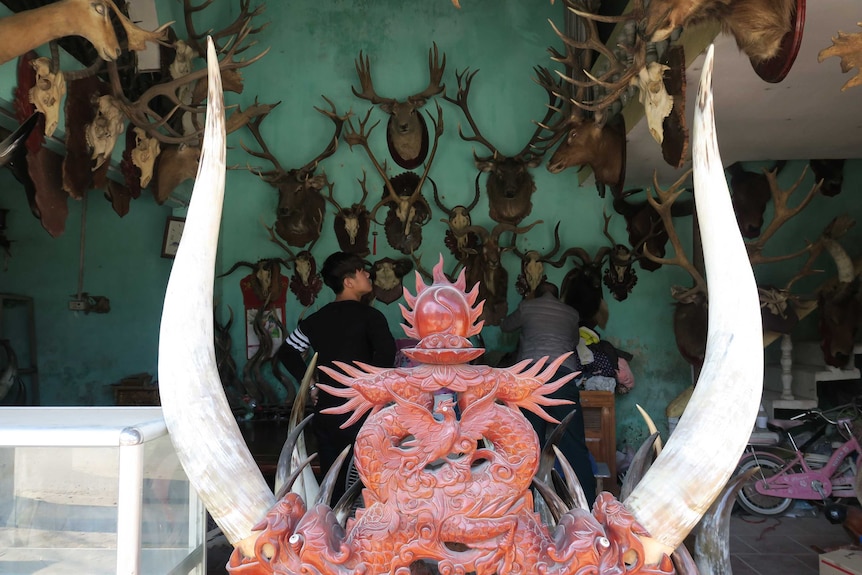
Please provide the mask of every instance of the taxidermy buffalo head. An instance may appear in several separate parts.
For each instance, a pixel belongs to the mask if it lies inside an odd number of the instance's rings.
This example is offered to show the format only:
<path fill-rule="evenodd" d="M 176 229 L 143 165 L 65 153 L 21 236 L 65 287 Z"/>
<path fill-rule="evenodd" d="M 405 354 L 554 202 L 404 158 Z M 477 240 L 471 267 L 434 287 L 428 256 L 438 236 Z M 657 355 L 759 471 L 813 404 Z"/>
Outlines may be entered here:
<path fill-rule="evenodd" d="M 481 246 L 462 261 L 466 270 L 466 282 L 469 287 L 479 284 L 479 300 L 484 299 L 485 303 L 481 317 L 487 325 L 498 325 L 508 313 L 507 295 L 508 283 L 508 274 L 501 262 L 502 253 L 514 246 L 515 235 L 527 232 L 543 220 L 539 220 L 525 227 L 517 227 L 511 224 L 499 223 L 490 231 L 481 226 L 474 225 L 468 226 L 459 231 L 454 231 L 456 237 L 474 232 L 481 239 Z M 500 236 L 506 232 L 513 232 L 512 243 L 508 246 L 500 246 Z"/>
<path fill-rule="evenodd" d="M 518 250 L 516 246 L 513 249 L 514 253 L 521 259 L 521 272 L 518 276 L 515 283 L 516 291 L 525 299 L 529 299 L 534 297 L 536 288 L 547 279 L 544 269 L 544 264 L 549 263 L 550 259 L 560 249 L 559 226 L 559 221 L 554 230 L 555 245 L 547 254 L 542 254 L 536 250 L 529 250 L 523 253 Z"/>
<path fill-rule="evenodd" d="M 444 242 L 446 246 L 459 261 L 463 260 L 471 251 L 475 251 L 480 244 L 480 238 L 475 234 L 463 234 L 456 236 L 456 232 L 459 232 L 472 224 L 470 212 L 474 209 L 478 202 L 480 195 L 478 182 L 481 172 L 476 179 L 474 200 L 467 206 L 458 205 L 450 209 L 445 206 L 440 199 L 436 185 L 434 185 L 434 199 L 437 206 L 447 215 L 447 219 L 440 219 L 449 225 L 445 233 Z"/>
<path fill-rule="evenodd" d="M 332 192 L 333 185 L 329 184 L 329 191 L 326 198 L 337 210 L 334 223 L 334 230 L 339 246 L 342 251 L 364 257 L 370 253 L 369 244 L 369 236 L 371 218 L 370 213 L 364 203 L 368 194 L 365 174 L 363 171 L 363 177 L 359 182 L 362 189 L 362 196 L 359 202 L 353 204 L 347 208 L 343 208 L 334 198 Z"/>
<path fill-rule="evenodd" d="M 578 311 L 581 324 L 589 327 L 604 326 L 607 320 L 607 306 L 603 299 L 602 280 L 602 268 L 606 258 L 611 249 L 606 246 L 599 249 L 593 258 L 581 247 L 568 248 L 556 262 L 549 262 L 553 267 L 561 268 L 572 255 L 581 261 L 575 264 L 567 273 L 562 282 L 560 292 L 560 300 Z"/>
<path fill-rule="evenodd" d="M 841 192 L 843 181 L 843 175 L 844 159 L 826 159 L 824 160 L 810 160 L 809 164 L 814 174 L 815 181 L 822 181 L 820 191 L 823 195 L 833 197 Z"/>
<path fill-rule="evenodd" d="M 331 120 L 335 126 L 335 132 L 326 148 L 312 160 L 300 168 L 285 170 L 268 148 L 260 132 L 260 123 L 269 115 L 268 111 L 250 121 L 247 125 L 263 151 L 258 152 L 250 149 L 241 143 L 242 147 L 250 154 L 255 157 L 268 160 L 274 165 L 274 170 L 256 172 L 259 177 L 278 189 L 279 194 L 275 232 L 291 246 L 302 247 L 319 238 L 325 212 L 325 200 L 321 191 L 328 183 L 325 174 L 315 175 L 319 162 L 335 153 L 343 124 L 346 118 L 338 115 L 332 102 L 324 98 L 331 107 L 331 111 L 314 107 L 319 112 Z"/>
<path fill-rule="evenodd" d="M 368 138 L 376 124 L 365 130 L 370 116 L 370 108 L 364 119 L 359 120 L 359 130 L 354 129 L 352 121 L 348 119 L 345 140 L 352 149 L 354 145 L 360 145 L 366 152 L 384 183 L 383 197 L 370 212 L 370 218 L 375 221 L 377 211 L 385 205 L 389 205 L 389 211 L 384 223 L 387 240 L 392 247 L 407 255 L 412 254 L 422 242 L 421 228 L 431 219 L 431 207 L 422 194 L 422 189 L 435 157 L 439 138 L 443 131 L 443 121 L 442 110 L 438 103 L 437 108 L 438 117 L 436 121 L 429 115 L 435 129 L 433 146 L 421 177 L 412 172 L 406 172 L 390 179 L 385 169 L 375 157 L 368 144 Z"/>
<path fill-rule="evenodd" d="M 770 181 L 764 173 L 757 173 L 744 170 L 739 161 L 726 168 L 731 176 L 730 187 L 731 185 L 733 207 L 739 224 L 740 230 L 744 238 L 755 238 L 760 235 L 764 220 L 764 213 L 771 196 Z M 772 171 L 777 175 L 786 163 L 782 161 L 776 164 Z"/>
<path fill-rule="evenodd" d="M 446 63 L 445 53 L 440 64 L 436 42 L 429 52 L 429 66 L 430 82 L 425 90 L 408 98 L 402 102 L 392 98 L 384 98 L 377 95 L 371 79 L 370 64 L 367 56 L 363 59 L 362 51 L 355 63 L 362 91 L 351 88 L 355 96 L 369 101 L 373 104 L 379 104 L 381 109 L 390 116 L 387 127 L 387 140 L 392 158 L 401 167 L 409 170 L 418 167 L 425 159 L 428 152 L 429 136 L 426 124 L 420 110 L 426 103 L 428 98 L 444 91 L 445 87 L 441 82 Z"/>
<path fill-rule="evenodd" d="M 546 117 L 520 152 L 513 156 L 505 156 L 485 138 L 481 134 L 468 108 L 467 100 L 471 83 L 478 70 L 471 72 L 467 70 L 460 73 L 456 72 L 458 90 L 455 98 L 444 96 L 446 100 L 458 106 L 462 111 L 473 132 L 473 136 L 466 136 L 459 125 L 459 134 L 464 141 L 479 142 L 493 154 L 482 157 L 473 152 L 476 167 L 481 171 L 489 174 L 486 183 L 490 218 L 497 222 L 518 225 L 532 210 L 531 196 L 536 190 L 535 181 L 529 170 L 540 164 L 544 150 L 536 153 L 534 146 L 539 142 L 544 123 L 555 113 L 556 96 L 546 87 L 550 100 Z M 536 74 L 550 76 L 549 72 L 543 68 L 536 68 Z"/>
<path fill-rule="evenodd" d="M 403 277 L 413 270 L 413 263 L 410 259 L 404 258 L 394 259 L 386 257 L 374 262 L 371 269 L 371 274 L 373 285 L 373 291 L 375 298 L 385 304 L 390 304 L 401 298 L 403 294 L 403 290 L 402 283 Z"/>

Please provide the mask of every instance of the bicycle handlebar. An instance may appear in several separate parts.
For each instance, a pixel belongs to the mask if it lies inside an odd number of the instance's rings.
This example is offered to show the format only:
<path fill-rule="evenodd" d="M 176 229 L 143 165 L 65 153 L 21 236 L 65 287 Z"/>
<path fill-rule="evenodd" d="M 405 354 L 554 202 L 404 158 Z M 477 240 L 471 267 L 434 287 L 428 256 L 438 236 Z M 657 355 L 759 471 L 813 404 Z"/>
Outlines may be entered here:
<path fill-rule="evenodd" d="M 817 409 L 817 408 L 809 410 L 791 417 L 790 420 L 797 420 L 807 418 L 814 416 L 820 418 L 833 425 L 836 425 L 841 417 L 836 417 L 834 421 L 825 415 L 835 412 L 843 412 L 847 410 L 852 410 L 854 414 L 854 417 L 859 415 L 860 411 L 860 402 L 862 402 L 862 397 L 857 397 L 852 402 L 825 410 Z"/>

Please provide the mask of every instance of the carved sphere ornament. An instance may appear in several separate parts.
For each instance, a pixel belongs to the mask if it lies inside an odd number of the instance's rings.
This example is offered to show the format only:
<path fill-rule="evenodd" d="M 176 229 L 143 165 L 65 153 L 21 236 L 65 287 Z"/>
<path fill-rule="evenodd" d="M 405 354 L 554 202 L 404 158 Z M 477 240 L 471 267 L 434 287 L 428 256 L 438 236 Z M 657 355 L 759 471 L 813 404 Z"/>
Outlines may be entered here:
<path fill-rule="evenodd" d="M 417 272 L 417 294 L 403 293 L 409 307 L 402 306 L 405 334 L 420 341 L 404 353 L 420 364 L 411 368 L 383 368 L 334 362 L 339 371 L 321 365 L 320 369 L 347 387 L 318 386 L 347 402 L 324 412 L 349 415 L 346 427 L 370 412 L 355 441 L 354 464 L 362 483 L 364 504 L 342 528 L 335 513 L 323 502 L 309 508 L 297 493 L 287 493 L 256 528 L 262 530 L 255 544 L 256 557 L 247 557 L 238 549 L 232 555 L 227 569 L 234 574 L 409 574 L 416 562 L 431 562 L 443 575 L 476 575 L 623 573 L 671 574 L 675 571 L 669 556 L 662 555 L 657 564 L 646 564 L 641 537 L 648 533 L 610 493 L 599 494 L 592 512 L 577 507 L 562 514 L 554 530 L 543 524 L 534 509 L 530 487 L 539 466 L 539 441 L 520 407 L 555 422 L 542 407 L 566 402 L 547 397 L 572 379 L 576 373 L 550 381 L 568 353 L 548 363 L 548 358 L 507 368 L 467 364 L 485 350 L 473 347 L 467 338 L 480 334 L 482 303 L 477 304 L 478 288 L 466 293 L 464 272 L 453 284 L 444 276 L 442 256 L 433 273 L 434 283 L 427 287 Z M 450 391 L 457 399 L 435 400 L 436 394 Z"/>

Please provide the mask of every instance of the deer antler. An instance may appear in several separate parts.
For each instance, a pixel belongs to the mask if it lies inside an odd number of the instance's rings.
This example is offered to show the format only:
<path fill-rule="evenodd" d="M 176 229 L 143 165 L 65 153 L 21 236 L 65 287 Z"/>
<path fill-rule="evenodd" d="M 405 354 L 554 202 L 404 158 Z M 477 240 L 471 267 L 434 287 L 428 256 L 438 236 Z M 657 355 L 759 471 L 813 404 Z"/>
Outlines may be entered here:
<path fill-rule="evenodd" d="M 230 44 L 233 37 L 242 33 L 247 23 L 260 14 L 265 10 L 266 5 L 262 4 L 249 12 L 250 0 L 241 0 L 239 13 L 234 21 L 224 28 L 218 31 L 209 30 L 202 33 L 197 33 L 194 24 L 193 15 L 206 9 L 215 0 L 206 0 L 198 5 L 193 5 L 191 0 L 183 0 L 185 23 L 188 37 L 186 41 L 199 54 L 205 53 L 203 42 L 208 36 L 212 38 L 218 53 L 222 53 Z M 246 34 L 256 34 L 267 28 L 268 22 L 259 27 L 249 30 Z M 254 45 L 256 41 L 246 46 L 237 50 L 236 53 L 240 53 Z M 223 44 L 219 41 L 223 39 L 227 39 Z"/>
<path fill-rule="evenodd" d="M 484 137 L 481 134 L 468 108 L 467 100 L 472 80 L 479 70 L 470 72 L 468 68 L 461 72 L 456 71 L 456 77 L 458 88 L 456 96 L 454 99 L 445 94 L 443 98 L 461 109 L 469 125 L 473 132 L 473 136 L 466 136 L 463 131 L 459 122 L 458 128 L 459 136 L 464 140 L 470 142 L 477 142 L 481 144 L 485 147 L 492 153 L 492 157 L 496 157 L 499 153 L 497 149 Z M 477 162 L 486 160 L 491 157 L 481 158 L 474 151 L 474 158 Z"/>
<path fill-rule="evenodd" d="M 439 52 L 435 41 L 429 51 L 429 74 L 430 78 L 428 87 L 423 91 L 408 98 L 409 101 L 423 101 L 433 96 L 445 91 L 445 85 L 441 83 L 446 64 L 446 57 L 444 53 L 442 63 L 439 60 Z"/>
<path fill-rule="evenodd" d="M 190 134 L 182 134 L 168 124 L 176 112 L 202 113 L 203 107 L 184 104 L 179 94 L 183 87 L 208 77 L 206 68 L 200 69 L 170 81 L 153 85 L 148 89 L 134 102 L 128 99 L 124 94 L 116 62 L 109 62 L 108 71 L 113 95 L 117 100 L 118 106 L 131 123 L 146 131 L 148 135 L 166 144 L 196 144 L 200 139 L 203 130 L 197 130 Z M 246 67 L 261 59 L 268 52 L 269 48 L 248 60 L 236 60 L 235 57 L 238 52 L 254 44 L 240 48 L 249 35 L 261 29 L 250 28 L 250 16 L 244 20 L 244 24 L 219 64 L 222 73 Z M 151 107 L 150 103 L 161 95 L 174 105 L 166 115 L 162 116 Z"/>
<path fill-rule="evenodd" d="M 674 202 L 686 189 L 681 187 L 692 171 L 688 170 L 673 184 L 666 190 L 662 190 L 658 184 L 657 174 L 654 174 L 653 184 L 657 198 L 652 195 L 648 189 L 646 190 L 647 200 L 660 216 L 663 224 L 674 250 L 674 258 L 662 258 L 655 256 L 649 252 L 647 244 L 643 244 L 643 255 L 652 261 L 664 265 L 676 265 L 681 267 L 691 275 L 695 285 L 688 289 L 677 286 L 672 287 L 672 296 L 678 301 L 685 301 L 699 293 L 707 294 L 707 285 L 702 275 L 695 267 L 688 258 L 673 224 L 671 209 Z"/>
<path fill-rule="evenodd" d="M 593 112 L 600 124 L 609 117 L 605 112 L 628 88 L 632 80 L 637 78 L 640 71 L 646 64 L 646 41 L 636 34 L 633 46 L 628 47 L 618 43 L 617 47 L 626 53 L 624 64 L 619 57 L 600 40 L 595 22 L 617 23 L 628 21 L 640 21 L 644 16 L 643 0 L 637 0 L 631 12 L 615 17 L 598 15 L 579 9 L 572 0 L 565 0 L 567 10 L 581 18 L 583 22 L 587 37 L 585 41 L 576 41 L 562 32 L 551 22 L 554 31 L 567 47 L 567 57 L 563 57 L 557 51 L 552 51 L 553 59 L 572 65 L 572 69 L 581 71 L 589 79 L 585 81 L 557 72 L 562 79 L 579 89 L 602 88 L 605 96 L 587 102 L 582 100 L 583 91 L 579 91 L 579 96 L 570 98 L 570 102 L 580 109 Z M 608 69 L 598 77 L 576 64 L 573 50 L 591 50 L 605 57 L 608 63 Z"/>
<path fill-rule="evenodd" d="M 746 243 L 750 261 L 752 265 L 782 261 L 792 259 L 813 249 L 813 244 L 794 253 L 781 256 L 764 257 L 762 253 L 766 243 L 777 231 L 782 225 L 795 216 L 808 205 L 820 189 L 822 182 L 817 182 L 809 191 L 800 203 L 795 208 L 788 208 L 788 201 L 806 175 L 808 166 L 806 165 L 796 182 L 786 190 L 780 190 L 777 181 L 777 168 L 770 171 L 764 170 L 769 185 L 774 208 L 774 216 L 767 227 L 756 241 Z"/>

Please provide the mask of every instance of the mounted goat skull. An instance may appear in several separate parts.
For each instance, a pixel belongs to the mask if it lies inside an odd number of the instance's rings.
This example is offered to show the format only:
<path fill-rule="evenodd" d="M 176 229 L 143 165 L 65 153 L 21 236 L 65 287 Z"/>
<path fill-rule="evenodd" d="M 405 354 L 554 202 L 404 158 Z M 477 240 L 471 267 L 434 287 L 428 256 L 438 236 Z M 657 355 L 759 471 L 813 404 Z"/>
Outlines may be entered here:
<path fill-rule="evenodd" d="M 247 124 L 249 129 L 263 151 L 258 152 L 250 149 L 240 142 L 243 149 L 254 157 L 269 160 L 276 169 L 268 171 L 255 171 L 259 177 L 277 189 L 279 194 L 275 232 L 291 246 L 302 247 L 319 238 L 324 218 L 326 201 L 321 192 L 328 182 L 324 174 L 314 175 L 320 161 L 335 153 L 343 125 L 346 117 L 338 116 L 334 104 L 328 99 L 324 98 L 331 107 L 331 111 L 315 107 L 317 111 L 324 115 L 334 123 L 335 131 L 326 148 L 312 160 L 300 168 L 285 170 L 270 151 L 260 132 L 260 124 L 269 115 L 271 108 Z"/>
<path fill-rule="evenodd" d="M 45 136 L 52 136 L 59 122 L 60 107 L 66 92 L 66 83 L 62 71 L 52 71 L 52 61 L 44 57 L 34 59 L 31 63 L 36 75 L 36 84 L 30 89 L 29 98 L 38 111 L 45 115 Z"/>
<path fill-rule="evenodd" d="M 536 250 L 529 250 L 523 253 L 518 250 L 516 246 L 513 249 L 514 253 L 521 259 L 521 272 L 518 276 L 515 283 L 516 291 L 525 299 L 529 299 L 534 297 L 536 288 L 547 279 L 544 269 L 544 263 L 549 263 L 551 257 L 556 254 L 560 247 L 559 228 L 560 222 L 554 227 L 554 235 L 555 243 L 551 251 L 544 255 Z"/>
<path fill-rule="evenodd" d="M 540 141 L 540 134 L 544 130 L 543 125 L 552 117 L 556 110 L 556 97 L 547 83 L 541 83 L 548 93 L 549 101 L 547 114 L 523 149 L 514 156 L 505 156 L 485 138 L 481 134 L 468 108 L 467 100 L 471 83 L 478 70 L 471 72 L 467 71 L 456 73 L 458 88 L 455 99 L 444 95 L 444 99 L 459 107 L 473 132 L 473 136 L 465 136 L 459 124 L 459 135 L 463 140 L 480 143 L 493 154 L 489 156 L 479 157 L 474 150 L 473 154 L 476 167 L 481 171 L 489 174 L 486 185 L 491 220 L 516 225 L 529 215 L 532 209 L 531 197 L 536 189 L 534 178 L 529 170 L 540 164 L 544 150 L 539 153 L 534 151 L 535 144 Z M 553 83 L 547 70 L 543 68 L 535 68 L 537 75 Z"/>
<path fill-rule="evenodd" d="M 353 204 L 348 208 L 344 208 L 334 199 L 332 191 L 333 185 L 329 184 L 329 192 L 325 197 L 337 210 L 334 223 L 334 230 L 340 249 L 345 252 L 355 254 L 365 258 L 370 252 L 368 234 L 369 236 L 371 218 L 370 213 L 364 203 L 368 194 L 366 186 L 366 176 L 363 171 L 363 177 L 358 181 L 362 189 L 362 196 L 359 202 Z"/>
<path fill-rule="evenodd" d="M 166 39 L 167 29 L 173 22 L 168 23 L 151 32 L 140 29 L 118 10 L 112 0 L 63 0 L 30 10 L 26 10 L 0 19 L 0 65 L 55 39 L 68 36 L 83 36 L 92 43 L 100 57 L 107 61 L 113 61 L 120 56 L 121 50 L 112 25 L 110 12 L 112 11 L 126 32 L 129 50 L 139 51 L 146 49 L 146 42 L 161 42 Z"/>
<path fill-rule="evenodd" d="M 290 261 L 280 258 L 269 258 L 259 260 L 255 263 L 244 261 L 238 261 L 227 271 L 215 277 L 226 277 L 240 267 L 245 267 L 252 270 L 250 280 L 253 293 L 264 309 L 268 308 L 281 297 L 283 288 L 281 266 L 289 267 Z"/>
<path fill-rule="evenodd" d="M 95 171 L 111 158 L 112 152 L 118 138 L 124 129 L 124 118 L 114 98 L 109 95 L 104 95 L 95 99 L 96 114 L 92 122 L 86 126 L 85 131 L 87 144 L 90 148 L 94 163 L 91 169 Z"/>
<path fill-rule="evenodd" d="M 389 203 L 390 207 L 384 223 L 387 240 L 392 247 L 405 254 L 412 254 L 422 242 L 422 228 L 431 218 L 431 207 L 421 192 L 436 154 L 439 138 L 443 131 L 443 119 L 442 110 L 437 103 L 437 121 L 428 113 L 435 129 L 434 140 L 430 155 L 421 177 L 411 172 L 407 172 L 390 179 L 386 172 L 386 167 L 378 162 L 368 144 L 368 139 L 377 122 L 365 131 L 371 112 L 370 108 L 364 119 L 359 120 L 359 131 L 355 130 L 351 120 L 347 120 L 348 129 L 345 133 L 345 140 L 352 149 L 355 144 L 363 147 L 384 183 L 383 197 L 370 212 L 370 218 L 375 221 L 376 212 L 383 206 Z"/>
<path fill-rule="evenodd" d="M 458 205 L 450 209 L 445 206 L 440 199 L 436 185 L 434 187 L 434 199 L 437 206 L 447 215 L 447 219 L 440 219 L 449 225 L 445 233 L 444 242 L 446 246 L 458 261 L 462 261 L 470 253 L 478 248 L 480 244 L 480 239 L 475 233 L 455 235 L 472 224 L 470 213 L 476 206 L 479 200 L 480 192 L 478 182 L 481 171 L 476 178 L 474 198 L 468 206 Z"/>
<path fill-rule="evenodd" d="M 373 104 L 379 104 L 381 109 L 390 116 L 387 127 L 387 139 L 390 153 L 395 163 L 406 169 L 414 169 L 424 161 L 428 152 L 429 136 L 426 124 L 420 110 L 426 103 L 429 98 L 444 91 L 446 86 L 441 83 L 446 63 L 445 53 L 440 64 L 438 50 L 435 42 L 429 53 L 429 66 L 430 82 L 425 90 L 408 98 L 402 102 L 392 98 L 385 98 L 377 95 L 373 86 L 369 60 L 367 56 L 363 59 L 362 51 L 355 63 L 356 70 L 360 80 L 362 91 L 351 88 L 355 96 L 369 101 Z"/>
<path fill-rule="evenodd" d="M 274 229 L 261 222 L 270 237 L 270 241 L 276 244 L 286 251 L 291 256 L 287 261 L 294 264 L 294 272 L 290 278 L 289 283 L 290 290 L 302 305 L 307 307 L 313 304 L 323 287 L 323 282 L 317 270 L 316 262 L 310 250 L 314 243 L 306 250 L 295 253 L 277 237 Z"/>

